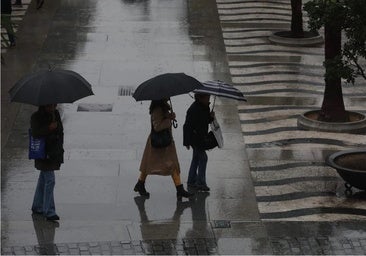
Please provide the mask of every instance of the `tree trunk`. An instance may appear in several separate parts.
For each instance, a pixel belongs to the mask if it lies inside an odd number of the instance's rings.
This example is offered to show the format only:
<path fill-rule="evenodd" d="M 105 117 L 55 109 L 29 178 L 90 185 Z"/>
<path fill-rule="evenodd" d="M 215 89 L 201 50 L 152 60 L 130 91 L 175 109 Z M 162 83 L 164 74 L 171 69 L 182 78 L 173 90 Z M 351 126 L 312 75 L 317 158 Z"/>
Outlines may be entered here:
<path fill-rule="evenodd" d="M 333 122 L 342 122 L 349 121 L 347 113 L 345 110 L 342 91 L 341 78 L 339 77 L 334 77 L 330 78 L 325 78 L 325 88 L 321 112 L 319 119 L 322 121 Z M 341 54 L 341 29 L 333 26 L 329 24 L 325 24 L 325 60 L 330 60 L 337 56 Z"/>
<path fill-rule="evenodd" d="M 303 26 L 302 7 L 302 0 L 291 0 L 292 15 L 291 24 L 291 32 L 292 36 L 297 37 L 303 37 L 304 35 Z"/>

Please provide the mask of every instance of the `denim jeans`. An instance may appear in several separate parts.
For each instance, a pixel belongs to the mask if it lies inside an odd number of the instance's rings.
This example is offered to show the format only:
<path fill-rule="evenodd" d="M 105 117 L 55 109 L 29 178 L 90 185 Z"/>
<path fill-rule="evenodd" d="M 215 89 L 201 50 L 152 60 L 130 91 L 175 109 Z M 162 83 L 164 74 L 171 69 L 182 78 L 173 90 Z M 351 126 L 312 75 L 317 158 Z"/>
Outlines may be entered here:
<path fill-rule="evenodd" d="M 187 184 L 192 185 L 207 185 L 206 182 L 206 175 L 207 159 L 208 161 L 207 155 L 205 150 L 197 149 L 198 148 L 193 148 L 193 155 L 190 167 Z"/>
<path fill-rule="evenodd" d="M 35 193 L 32 207 L 32 211 L 35 212 L 42 213 L 44 216 L 49 217 L 56 215 L 54 199 L 55 176 L 54 171 L 40 171 L 40 172 L 36 189 Z"/>

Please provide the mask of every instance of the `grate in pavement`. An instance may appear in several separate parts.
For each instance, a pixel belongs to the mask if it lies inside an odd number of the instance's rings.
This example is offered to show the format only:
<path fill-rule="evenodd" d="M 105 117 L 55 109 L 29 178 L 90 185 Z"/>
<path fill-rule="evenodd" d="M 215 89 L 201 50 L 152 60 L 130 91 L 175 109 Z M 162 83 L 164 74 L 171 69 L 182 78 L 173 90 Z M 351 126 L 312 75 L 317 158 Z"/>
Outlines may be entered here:
<path fill-rule="evenodd" d="M 120 87 L 119 90 L 118 95 L 121 96 L 131 96 L 134 92 L 134 87 L 128 86 L 124 86 L 126 87 Z"/>
<path fill-rule="evenodd" d="M 217 220 L 213 221 L 213 228 L 231 228 L 231 222 L 227 220 Z"/>

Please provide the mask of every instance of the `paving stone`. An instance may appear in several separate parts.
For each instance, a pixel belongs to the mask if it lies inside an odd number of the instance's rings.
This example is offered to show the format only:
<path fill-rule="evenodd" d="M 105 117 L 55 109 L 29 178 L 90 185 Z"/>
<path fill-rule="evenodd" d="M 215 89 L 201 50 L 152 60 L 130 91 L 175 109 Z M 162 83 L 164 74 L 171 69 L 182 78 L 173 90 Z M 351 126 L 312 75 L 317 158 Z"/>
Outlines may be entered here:
<path fill-rule="evenodd" d="M 309 246 L 305 246 L 301 248 L 303 253 L 306 255 L 314 254 L 313 253 L 313 251 L 311 247 Z"/>
<path fill-rule="evenodd" d="M 57 251 L 61 254 L 66 254 L 69 250 L 70 249 L 66 246 L 62 245 L 63 246 L 57 246 Z"/>
<path fill-rule="evenodd" d="M 78 255 L 80 252 L 78 248 L 73 249 L 75 248 L 71 248 L 69 251 L 70 254 L 73 255 Z"/>
<path fill-rule="evenodd" d="M 300 254 L 301 253 L 301 249 L 296 247 L 292 247 L 291 250 L 292 253 L 296 254 Z"/>
<path fill-rule="evenodd" d="M 68 244 L 68 246 L 70 249 L 74 249 L 78 248 L 78 245 L 75 243 L 70 243 L 72 244 Z"/>
<path fill-rule="evenodd" d="M 197 249 L 198 254 L 201 255 L 207 255 L 208 254 L 207 250 L 203 249 Z"/>
<path fill-rule="evenodd" d="M 353 247 L 361 247 L 361 244 L 359 240 L 351 240 L 351 245 L 352 243 Z"/>
<path fill-rule="evenodd" d="M 131 242 L 132 244 L 134 246 L 141 246 L 141 241 L 137 240 L 135 240 Z M 126 244 L 131 243 L 128 241 L 123 241 L 120 243 L 124 244 L 122 243 L 128 243 Z"/>
<path fill-rule="evenodd" d="M 354 250 L 354 254 L 359 255 L 365 255 L 365 250 L 361 247 L 355 247 Z"/>
<path fill-rule="evenodd" d="M 127 250 L 123 250 L 123 254 L 126 255 L 131 255 L 135 254 L 135 251 L 133 249 L 129 249 Z"/>
<path fill-rule="evenodd" d="M 112 241 L 114 242 L 110 242 L 110 246 L 115 247 L 120 247 L 121 246 L 121 242 L 117 241 Z"/>
<path fill-rule="evenodd" d="M 333 251 L 335 255 L 345 255 L 345 251 L 343 250 L 335 250 Z"/>
<path fill-rule="evenodd" d="M 361 239 L 358 241 L 362 244 L 361 245 L 366 247 L 366 239 Z"/>
<path fill-rule="evenodd" d="M 178 250 L 184 250 L 184 246 L 179 244 L 174 246 L 176 247 L 175 248 Z"/>
<path fill-rule="evenodd" d="M 101 250 L 104 251 L 109 251 L 111 247 L 110 246 L 109 244 L 101 244 Z"/>
<path fill-rule="evenodd" d="M 3 248 L 2 246 L 1 251 L 4 253 L 11 253 L 12 252 L 12 248 L 11 247 L 7 247 Z"/>
<path fill-rule="evenodd" d="M 79 246 L 79 250 L 82 251 L 88 251 L 89 249 L 89 247 L 84 245 L 80 245 L 82 246 Z"/>
<path fill-rule="evenodd" d="M 344 249 L 352 249 L 353 247 L 351 244 L 347 243 L 343 243 L 342 245 Z"/>
<path fill-rule="evenodd" d="M 90 254 L 93 255 L 101 255 L 102 253 L 102 251 L 100 250 L 90 250 Z"/>
<path fill-rule="evenodd" d="M 133 245 L 124 243 L 123 245 L 122 243 L 122 248 L 125 249 L 130 249 L 133 247 L 131 246 Z"/>

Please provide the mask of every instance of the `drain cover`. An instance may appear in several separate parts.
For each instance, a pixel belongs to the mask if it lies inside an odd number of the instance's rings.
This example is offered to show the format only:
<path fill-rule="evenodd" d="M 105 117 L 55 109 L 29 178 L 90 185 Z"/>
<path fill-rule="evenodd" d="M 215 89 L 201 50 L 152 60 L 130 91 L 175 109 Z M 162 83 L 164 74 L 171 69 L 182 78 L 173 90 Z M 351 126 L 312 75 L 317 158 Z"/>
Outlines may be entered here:
<path fill-rule="evenodd" d="M 122 96 L 131 96 L 134 92 L 134 87 L 120 87 L 119 92 L 119 94 L 117 95 Z"/>
<path fill-rule="evenodd" d="M 231 224 L 230 221 L 226 220 L 216 220 L 214 221 L 213 222 L 213 228 L 231 228 Z"/>
<path fill-rule="evenodd" d="M 82 103 L 78 105 L 77 111 L 80 112 L 111 112 L 113 108 L 113 104 L 96 104 Z"/>

